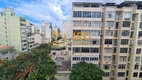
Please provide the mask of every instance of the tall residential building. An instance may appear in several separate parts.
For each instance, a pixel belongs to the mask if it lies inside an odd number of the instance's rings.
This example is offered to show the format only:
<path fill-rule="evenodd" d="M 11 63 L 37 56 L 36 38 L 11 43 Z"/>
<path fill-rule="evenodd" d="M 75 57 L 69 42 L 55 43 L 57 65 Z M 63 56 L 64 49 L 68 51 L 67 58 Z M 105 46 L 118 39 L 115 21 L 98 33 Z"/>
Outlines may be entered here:
<path fill-rule="evenodd" d="M 46 43 L 51 42 L 52 38 L 52 24 L 51 23 L 42 21 L 42 26 L 41 24 L 40 32 L 43 36 L 44 43 Z"/>
<path fill-rule="evenodd" d="M 96 64 L 102 68 L 105 72 L 105 75 L 103 80 L 141 80 L 142 78 L 142 55 L 141 57 L 142 51 L 142 1 L 125 1 L 120 4 L 110 3 L 104 3 L 106 4 L 99 3 L 89 2 L 91 3 L 85 2 L 73 2 L 73 19 L 72 17 L 73 23 L 73 34 L 76 36 L 81 34 L 83 38 L 79 39 L 80 37 L 78 36 L 78 39 L 73 39 L 72 42 L 72 50 L 73 50 L 71 62 L 72 66 L 73 66 L 78 62 L 83 61 Z"/>
<path fill-rule="evenodd" d="M 65 39 L 71 39 L 72 35 L 72 21 L 63 21 L 62 26 L 62 33 L 63 31 L 62 35 L 65 37 L 67 38 Z"/>
<path fill-rule="evenodd" d="M 4 11 L 5 12 L 0 12 L 0 43 L 1 45 L 14 46 L 16 50 L 20 51 L 21 52 L 27 51 L 28 47 L 27 44 L 27 35 L 26 31 L 27 31 L 26 23 L 26 19 L 22 17 L 16 16 L 13 9 L 9 8 L 5 8 Z"/>

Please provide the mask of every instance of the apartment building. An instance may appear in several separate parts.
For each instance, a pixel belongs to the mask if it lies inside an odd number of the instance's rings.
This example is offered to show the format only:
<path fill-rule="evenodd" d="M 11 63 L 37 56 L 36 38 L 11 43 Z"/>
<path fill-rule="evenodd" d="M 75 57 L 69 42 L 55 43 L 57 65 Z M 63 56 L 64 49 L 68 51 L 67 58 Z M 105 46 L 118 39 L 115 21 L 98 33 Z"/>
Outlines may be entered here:
<path fill-rule="evenodd" d="M 40 30 L 40 34 L 43 35 L 44 44 L 45 43 L 51 42 L 52 38 L 52 24 L 51 23 L 42 21 L 42 24 Z"/>
<path fill-rule="evenodd" d="M 73 67 L 77 62 L 83 61 L 96 64 L 100 67 L 105 71 L 105 76 L 102 78 L 105 80 L 142 80 L 142 59 L 141 55 L 142 43 L 142 1 L 125 1 L 119 4 L 112 3 L 108 3 L 102 4 L 103 3 L 85 2 L 73 2 L 73 9 L 72 7 L 73 13 L 72 11 L 73 16 L 72 21 L 73 19 L 73 28 L 72 26 L 74 38 L 72 38 L 72 55 L 71 63 Z"/>
<path fill-rule="evenodd" d="M 10 46 L 14 46 L 16 50 L 21 51 L 19 52 L 23 52 L 27 51 L 27 37 L 26 30 L 27 32 L 26 25 L 26 19 L 22 17 L 16 16 L 13 9 L 9 8 L 5 8 L 4 11 L 5 12 L 0 12 L 0 43 L 1 45 Z"/>

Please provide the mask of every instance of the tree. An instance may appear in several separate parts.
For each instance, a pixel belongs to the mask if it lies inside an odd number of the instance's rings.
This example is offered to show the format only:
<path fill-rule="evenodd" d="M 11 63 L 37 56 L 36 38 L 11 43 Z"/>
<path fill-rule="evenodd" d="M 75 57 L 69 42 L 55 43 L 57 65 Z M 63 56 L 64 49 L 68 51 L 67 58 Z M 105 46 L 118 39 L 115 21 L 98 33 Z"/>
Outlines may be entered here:
<path fill-rule="evenodd" d="M 0 80 L 54 80 L 55 78 L 56 71 L 55 62 L 51 60 L 50 56 L 48 55 L 51 49 L 51 44 L 43 44 L 41 45 L 37 48 L 32 51 L 33 52 L 27 53 L 23 53 L 19 56 L 15 59 L 17 60 L 6 61 L 8 60 L 5 61 L 1 61 L 0 72 Z"/>
<path fill-rule="evenodd" d="M 81 63 L 77 63 L 75 66 L 74 65 L 70 76 L 70 80 L 102 80 L 102 78 L 104 75 L 104 71 L 100 69 L 97 65 L 91 63 L 79 62 Z"/>

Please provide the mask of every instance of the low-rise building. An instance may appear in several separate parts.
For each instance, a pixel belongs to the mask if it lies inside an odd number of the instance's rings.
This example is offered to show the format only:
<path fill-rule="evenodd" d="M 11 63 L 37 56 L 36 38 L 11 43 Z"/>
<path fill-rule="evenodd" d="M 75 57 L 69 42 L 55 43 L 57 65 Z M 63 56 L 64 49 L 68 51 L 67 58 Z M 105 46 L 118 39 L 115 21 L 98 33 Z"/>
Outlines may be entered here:
<path fill-rule="evenodd" d="M 17 58 L 16 57 L 16 49 L 15 51 L 14 47 L 10 46 L 0 46 L 0 60 L 4 60 L 5 59 L 9 60 Z"/>

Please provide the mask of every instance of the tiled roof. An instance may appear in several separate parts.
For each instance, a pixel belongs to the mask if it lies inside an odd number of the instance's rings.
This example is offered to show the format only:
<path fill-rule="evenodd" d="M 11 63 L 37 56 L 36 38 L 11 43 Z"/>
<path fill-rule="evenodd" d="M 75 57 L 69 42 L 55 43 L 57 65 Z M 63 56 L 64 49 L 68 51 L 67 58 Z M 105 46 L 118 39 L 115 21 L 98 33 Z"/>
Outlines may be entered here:
<path fill-rule="evenodd" d="M 3 51 L 8 50 L 14 48 L 11 46 L 0 46 L 0 51 Z"/>

